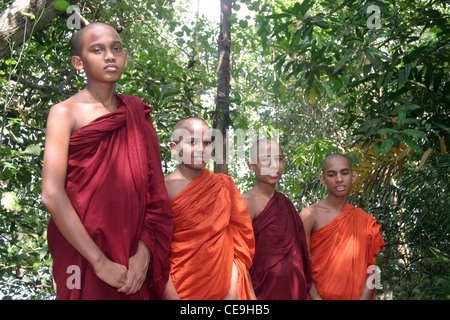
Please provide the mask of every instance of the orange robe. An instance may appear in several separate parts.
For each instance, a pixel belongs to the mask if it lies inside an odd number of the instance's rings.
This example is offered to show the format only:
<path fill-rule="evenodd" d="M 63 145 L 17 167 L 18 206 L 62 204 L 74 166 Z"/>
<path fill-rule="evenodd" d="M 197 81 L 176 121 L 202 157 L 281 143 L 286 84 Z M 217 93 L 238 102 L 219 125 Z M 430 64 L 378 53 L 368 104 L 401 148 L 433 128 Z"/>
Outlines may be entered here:
<path fill-rule="evenodd" d="M 366 269 L 375 263 L 375 254 L 384 247 L 384 242 L 379 231 L 381 227 L 371 215 L 359 208 L 354 207 L 347 203 L 339 214 L 328 224 L 312 233 L 310 245 L 312 275 L 317 289 L 322 298 L 326 300 L 354 300 L 359 299 L 368 274 Z"/>
<path fill-rule="evenodd" d="M 204 168 L 201 174 L 194 179 L 184 190 L 171 199 L 171 203 L 175 218 L 175 227 L 170 256 L 171 266 L 170 272 L 176 290 L 181 299 L 200 300 L 214 300 L 223 299 L 228 293 L 232 271 L 232 265 L 234 260 L 239 273 L 238 280 L 239 299 L 250 299 L 250 288 L 248 276 L 248 270 L 251 266 L 254 253 L 254 235 L 246 204 L 230 176 L 219 174 L 214 174 Z"/>

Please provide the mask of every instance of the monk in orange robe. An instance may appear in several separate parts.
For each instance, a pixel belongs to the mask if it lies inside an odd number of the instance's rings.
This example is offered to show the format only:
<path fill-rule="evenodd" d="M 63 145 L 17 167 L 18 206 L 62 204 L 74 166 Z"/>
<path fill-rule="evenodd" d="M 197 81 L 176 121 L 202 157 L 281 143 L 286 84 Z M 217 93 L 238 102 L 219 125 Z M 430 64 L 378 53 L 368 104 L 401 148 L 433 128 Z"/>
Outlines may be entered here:
<path fill-rule="evenodd" d="M 327 187 L 328 193 L 327 198 L 301 211 L 301 216 L 305 229 L 311 256 L 311 268 L 316 290 L 311 296 L 317 299 L 340 300 L 373 299 L 374 293 L 374 287 L 372 271 L 376 261 L 375 256 L 385 245 L 380 233 L 381 226 L 377 224 L 375 218 L 366 212 L 349 204 L 347 200 L 352 184 L 356 178 L 356 172 L 352 170 L 350 160 L 345 155 L 334 154 L 327 157 L 322 164 L 323 173 L 320 177 L 321 183 Z"/>
<path fill-rule="evenodd" d="M 214 174 L 204 168 L 210 157 L 212 149 L 210 128 L 204 120 L 195 117 L 180 120 L 174 127 L 174 141 L 169 144 L 173 154 L 179 157 L 179 164 L 177 169 L 166 177 L 165 181 L 175 218 L 175 227 L 170 255 L 171 268 L 169 280 L 164 293 L 165 299 L 215 300 L 224 299 L 250 299 L 255 297 L 248 274 L 254 254 L 254 236 L 246 204 L 230 176 L 222 174 Z"/>

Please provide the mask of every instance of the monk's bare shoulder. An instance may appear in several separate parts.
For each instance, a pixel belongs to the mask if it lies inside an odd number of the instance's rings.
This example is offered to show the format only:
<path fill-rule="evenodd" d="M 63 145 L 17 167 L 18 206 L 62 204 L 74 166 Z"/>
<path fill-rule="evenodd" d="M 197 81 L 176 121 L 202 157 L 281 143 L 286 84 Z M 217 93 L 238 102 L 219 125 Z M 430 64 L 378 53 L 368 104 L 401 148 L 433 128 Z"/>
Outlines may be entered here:
<path fill-rule="evenodd" d="M 77 118 L 75 110 L 76 108 L 75 104 L 72 98 L 70 98 L 57 104 L 51 107 L 49 112 L 47 125 L 50 126 L 66 127 L 72 134 L 76 129 Z"/>
<path fill-rule="evenodd" d="M 247 205 L 251 220 L 253 221 L 265 208 L 269 199 L 254 191 L 256 190 L 252 189 L 243 195 L 243 197 Z"/>
<path fill-rule="evenodd" d="M 308 207 L 302 209 L 300 213 L 300 218 L 301 218 L 304 225 L 306 231 L 311 232 L 315 231 L 318 227 L 318 223 L 321 219 L 320 218 L 324 211 L 325 211 L 325 207 L 323 201 L 324 200 L 322 200 Z"/>
<path fill-rule="evenodd" d="M 301 216 L 302 220 L 310 219 L 314 219 L 316 217 L 319 210 L 318 207 L 318 203 L 315 204 L 308 207 L 303 208 L 300 213 L 300 218 Z"/>
<path fill-rule="evenodd" d="M 78 130 L 92 120 L 96 115 L 90 108 L 86 108 L 86 103 L 83 103 L 83 99 L 84 93 L 82 91 L 67 99 L 55 105 L 50 108 L 49 117 L 49 121 L 56 121 L 58 125 L 69 126 L 72 133 Z"/>
<path fill-rule="evenodd" d="M 170 200 L 174 197 L 184 189 L 189 183 L 186 179 L 183 178 L 177 169 L 173 172 L 166 176 L 164 180 L 167 192 L 168 192 L 169 198 Z"/>

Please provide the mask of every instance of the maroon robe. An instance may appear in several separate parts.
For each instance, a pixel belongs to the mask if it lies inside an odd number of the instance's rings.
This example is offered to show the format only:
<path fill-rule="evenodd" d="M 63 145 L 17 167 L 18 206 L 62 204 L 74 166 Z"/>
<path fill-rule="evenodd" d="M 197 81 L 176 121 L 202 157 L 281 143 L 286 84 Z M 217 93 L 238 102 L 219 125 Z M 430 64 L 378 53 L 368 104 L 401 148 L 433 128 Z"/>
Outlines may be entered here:
<path fill-rule="evenodd" d="M 310 299 L 308 292 L 312 284 L 312 278 L 309 257 L 304 228 L 298 213 L 291 201 L 282 193 L 275 191 L 274 195 L 269 201 L 265 208 L 253 221 L 256 245 L 253 263 L 250 273 L 255 293 L 259 300 L 299 300 Z"/>
<path fill-rule="evenodd" d="M 48 242 L 53 261 L 53 273 L 56 284 L 57 299 L 160 299 L 167 280 L 170 266 L 168 258 L 173 231 L 173 215 L 165 186 L 161 165 L 159 145 L 149 114 L 152 110 L 138 98 L 131 96 L 116 95 L 117 111 L 101 116 L 72 134 L 70 142 L 66 182 L 65 186 L 67 195 L 89 234 L 105 255 L 114 262 L 128 266 L 129 258 L 135 254 L 139 240 L 144 241 L 150 250 L 151 258 L 146 279 L 140 291 L 132 295 L 117 293 L 118 289 L 108 285 L 96 276 L 92 267 L 64 238 L 50 219 L 48 229 Z"/>

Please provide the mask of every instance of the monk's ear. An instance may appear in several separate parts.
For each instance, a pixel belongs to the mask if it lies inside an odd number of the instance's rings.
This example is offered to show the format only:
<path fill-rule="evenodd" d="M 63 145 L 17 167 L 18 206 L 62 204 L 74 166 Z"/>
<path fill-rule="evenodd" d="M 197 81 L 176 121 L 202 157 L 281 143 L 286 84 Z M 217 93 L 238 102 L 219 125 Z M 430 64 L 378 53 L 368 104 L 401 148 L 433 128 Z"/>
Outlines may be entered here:
<path fill-rule="evenodd" d="M 169 143 L 169 147 L 171 152 L 172 157 L 179 165 L 182 161 L 182 151 L 180 147 L 177 143 L 172 141 L 172 142 Z"/>
<path fill-rule="evenodd" d="M 84 69 L 83 63 L 80 56 L 73 56 L 71 60 L 72 64 L 75 69 L 79 71 L 83 69 Z"/>
<path fill-rule="evenodd" d="M 325 181 L 325 177 L 322 173 L 319 178 L 322 185 L 327 186 L 326 182 Z"/>
<path fill-rule="evenodd" d="M 356 180 L 358 174 L 357 173 L 357 172 L 352 170 L 352 182 L 353 184 Z"/>
<path fill-rule="evenodd" d="M 177 143 L 172 141 L 172 142 L 169 143 L 169 148 L 172 153 L 172 154 L 176 155 L 174 154 L 178 154 L 177 145 Z"/>
<path fill-rule="evenodd" d="M 249 161 L 247 162 L 250 172 L 254 173 L 256 170 L 256 164 L 252 163 L 254 162 Z"/>

